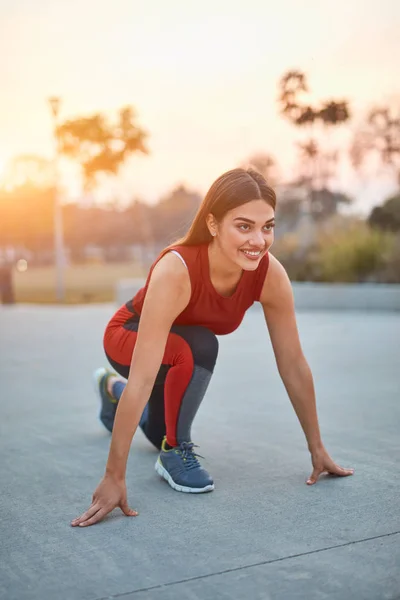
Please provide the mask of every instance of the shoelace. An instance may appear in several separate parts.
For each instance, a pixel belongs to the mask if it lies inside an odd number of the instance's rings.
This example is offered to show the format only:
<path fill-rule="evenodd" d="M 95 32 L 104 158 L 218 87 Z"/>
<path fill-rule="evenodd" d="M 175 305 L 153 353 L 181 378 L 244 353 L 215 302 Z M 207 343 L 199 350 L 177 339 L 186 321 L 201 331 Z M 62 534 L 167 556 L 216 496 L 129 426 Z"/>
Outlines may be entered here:
<path fill-rule="evenodd" d="M 179 451 L 181 454 L 185 464 L 185 469 L 189 470 L 200 467 L 200 464 L 196 457 L 205 458 L 200 455 L 196 454 L 193 449 L 193 448 L 198 446 L 191 442 L 190 443 L 186 442 L 182 442 L 179 447 Z"/>

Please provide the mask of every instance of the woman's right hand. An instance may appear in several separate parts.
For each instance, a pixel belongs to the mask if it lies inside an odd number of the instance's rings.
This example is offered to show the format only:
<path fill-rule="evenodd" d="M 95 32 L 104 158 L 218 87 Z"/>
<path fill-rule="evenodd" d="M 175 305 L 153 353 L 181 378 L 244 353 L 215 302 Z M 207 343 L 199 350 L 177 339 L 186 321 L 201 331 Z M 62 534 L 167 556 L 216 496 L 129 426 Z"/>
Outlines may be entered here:
<path fill-rule="evenodd" d="M 125 480 L 117 481 L 111 476 L 105 475 L 93 494 L 92 503 L 86 512 L 71 522 L 72 527 L 78 526 L 83 527 L 92 525 L 98 522 L 102 519 L 115 508 L 119 507 L 126 516 L 138 516 L 137 511 L 129 508 L 127 501 L 127 494 Z"/>

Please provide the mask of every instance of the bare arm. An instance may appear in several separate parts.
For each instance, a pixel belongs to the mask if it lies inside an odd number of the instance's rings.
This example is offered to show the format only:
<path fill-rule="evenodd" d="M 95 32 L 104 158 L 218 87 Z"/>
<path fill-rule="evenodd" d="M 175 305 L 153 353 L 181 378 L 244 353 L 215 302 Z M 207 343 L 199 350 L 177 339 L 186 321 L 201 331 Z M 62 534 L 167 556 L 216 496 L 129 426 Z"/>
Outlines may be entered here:
<path fill-rule="evenodd" d="M 353 470 L 343 469 L 334 463 L 327 453 L 322 443 L 317 414 L 315 392 L 312 374 L 301 347 L 296 320 L 293 294 L 290 282 L 285 270 L 276 258 L 271 255 L 269 267 L 260 298 L 276 359 L 278 370 L 300 423 L 306 437 L 314 468 L 313 472 L 307 483 L 311 484 L 316 482 L 320 474 L 325 471 L 339 475 L 351 475 Z"/>
<path fill-rule="evenodd" d="M 187 305 L 190 299 L 191 291 L 189 273 L 178 256 L 168 252 L 155 266 L 149 284 L 141 315 L 135 347 L 132 358 L 130 372 L 126 387 L 119 401 L 113 428 L 112 437 L 105 475 L 93 494 L 92 503 L 86 512 L 72 521 L 71 526 L 85 527 L 97 523 L 116 507 L 120 507 L 126 516 L 136 516 L 137 512 L 129 508 L 125 480 L 126 469 L 130 446 L 144 408 L 150 396 L 164 353 L 169 332 L 174 321 Z"/>
<path fill-rule="evenodd" d="M 168 252 L 154 268 L 142 310 L 135 347 L 132 358 L 129 376 L 126 387 L 119 401 L 113 428 L 110 450 L 106 470 L 106 474 L 112 474 L 115 478 L 124 479 L 127 461 L 132 438 L 137 428 L 143 410 L 149 398 L 162 361 L 168 336 L 173 322 L 188 304 L 190 297 L 190 281 L 187 269 L 176 255 Z"/>
<path fill-rule="evenodd" d="M 284 384 L 306 437 L 310 452 L 322 445 L 317 415 L 314 386 L 311 372 L 302 350 L 298 332 L 295 314 L 293 294 L 290 282 L 285 270 L 275 257 L 270 256 L 270 264 L 260 298 L 271 339 L 279 373 Z"/>

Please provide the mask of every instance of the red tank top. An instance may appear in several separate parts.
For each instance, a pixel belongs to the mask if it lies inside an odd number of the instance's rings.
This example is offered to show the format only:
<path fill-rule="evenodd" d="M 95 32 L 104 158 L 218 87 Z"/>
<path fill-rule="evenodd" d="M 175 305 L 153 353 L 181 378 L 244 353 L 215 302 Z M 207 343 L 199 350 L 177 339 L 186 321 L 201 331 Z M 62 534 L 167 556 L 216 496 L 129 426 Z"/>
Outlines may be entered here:
<path fill-rule="evenodd" d="M 243 271 L 241 278 L 234 293 L 229 297 L 223 296 L 216 291 L 211 281 L 210 274 L 208 252 L 208 244 L 192 246 L 174 246 L 168 249 L 164 249 L 152 265 L 147 278 L 145 286 L 138 291 L 132 301 L 132 307 L 140 315 L 152 272 L 157 262 L 170 250 L 176 250 L 184 260 L 187 266 L 191 283 L 191 297 L 188 305 L 176 319 L 173 324 L 180 325 L 197 325 L 207 327 L 217 335 L 229 334 L 238 328 L 247 310 L 254 302 L 259 300 L 269 263 L 269 257 L 268 253 L 261 259 L 260 263 L 255 271 Z"/>

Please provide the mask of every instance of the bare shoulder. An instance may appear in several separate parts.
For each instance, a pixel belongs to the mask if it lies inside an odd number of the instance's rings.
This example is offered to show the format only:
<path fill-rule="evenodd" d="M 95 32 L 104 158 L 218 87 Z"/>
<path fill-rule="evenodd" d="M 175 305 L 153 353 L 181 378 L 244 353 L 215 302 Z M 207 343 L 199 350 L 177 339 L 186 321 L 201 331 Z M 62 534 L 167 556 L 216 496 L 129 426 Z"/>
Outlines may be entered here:
<path fill-rule="evenodd" d="M 260 296 L 260 303 L 264 306 L 277 306 L 286 302 L 292 302 L 293 296 L 292 287 L 289 278 L 285 269 L 278 259 L 271 254 L 269 254 L 269 265 Z"/>
<path fill-rule="evenodd" d="M 168 312 L 171 311 L 175 316 L 184 310 L 189 302 L 191 294 L 191 287 L 190 278 L 187 267 L 183 263 L 180 258 L 171 252 L 167 252 L 157 263 L 154 268 L 151 275 L 146 295 L 145 304 L 151 304 L 153 309 L 155 304 L 160 305 L 160 299 Z"/>
<path fill-rule="evenodd" d="M 151 279 L 157 279 L 169 277 L 173 278 L 175 282 L 183 282 L 187 281 L 190 285 L 190 280 L 188 270 L 179 257 L 172 252 L 167 252 L 157 263 L 154 268 L 152 274 Z"/>
<path fill-rule="evenodd" d="M 153 385 L 162 360 L 165 348 L 172 324 L 189 303 L 191 295 L 190 279 L 187 269 L 178 256 L 168 252 L 158 261 L 152 270 L 141 313 L 136 344 L 132 355 L 131 368 L 127 385 L 133 386 L 132 381 L 141 384 L 145 381 Z"/>

